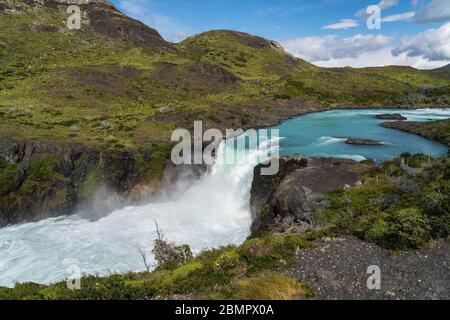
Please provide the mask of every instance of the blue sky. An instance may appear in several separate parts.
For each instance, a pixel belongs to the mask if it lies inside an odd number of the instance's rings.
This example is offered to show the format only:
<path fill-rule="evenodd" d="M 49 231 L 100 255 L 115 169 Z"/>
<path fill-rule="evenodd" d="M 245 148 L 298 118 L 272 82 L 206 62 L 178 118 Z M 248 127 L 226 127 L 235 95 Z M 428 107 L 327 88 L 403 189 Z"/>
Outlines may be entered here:
<path fill-rule="evenodd" d="M 450 0 L 377 0 L 373 1 L 357 0 L 225 0 L 113 0 L 112 2 L 122 11 L 156 29 L 169 41 L 177 42 L 191 35 L 214 29 L 230 29 L 242 31 L 278 41 L 292 54 L 323 66 L 357 66 L 395 64 L 410 65 L 421 68 L 430 68 L 450 63 Z M 381 29 L 369 30 L 366 23 L 368 16 L 364 13 L 368 5 L 377 5 L 381 10 Z"/>

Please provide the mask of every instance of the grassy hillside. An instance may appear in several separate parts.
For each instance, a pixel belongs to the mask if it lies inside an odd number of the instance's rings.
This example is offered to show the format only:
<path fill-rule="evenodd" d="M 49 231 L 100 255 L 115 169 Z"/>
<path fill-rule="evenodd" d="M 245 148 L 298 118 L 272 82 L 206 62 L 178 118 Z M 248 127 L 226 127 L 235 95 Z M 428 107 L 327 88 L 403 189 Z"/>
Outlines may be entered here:
<path fill-rule="evenodd" d="M 304 100 L 318 106 L 341 105 L 376 105 L 408 104 L 403 99 L 425 85 L 440 89 L 439 96 L 448 96 L 449 80 L 438 78 L 411 68 L 331 69 L 320 68 L 286 54 L 275 42 L 235 31 L 212 31 L 192 37 L 174 46 L 165 42 L 156 31 L 122 15 L 108 4 L 96 3 L 81 7 L 86 17 L 82 30 L 68 30 L 65 26 L 65 6 L 28 4 L 24 1 L 0 0 L 0 66 L 0 135 L 28 139 L 57 140 L 61 143 L 79 142 L 96 146 L 134 148 L 139 145 L 167 141 L 172 130 L 179 125 L 190 127 L 193 119 L 203 119 L 207 126 L 244 126 L 261 125 L 268 121 L 259 114 L 266 112 L 266 118 L 278 118 L 299 112 L 290 108 Z M 265 111 L 247 105 L 275 105 Z"/>
<path fill-rule="evenodd" d="M 430 75 L 437 76 L 443 78 L 450 79 L 450 64 L 447 65 L 442 67 L 426 71 L 428 72 L 426 73 L 432 74 Z"/>

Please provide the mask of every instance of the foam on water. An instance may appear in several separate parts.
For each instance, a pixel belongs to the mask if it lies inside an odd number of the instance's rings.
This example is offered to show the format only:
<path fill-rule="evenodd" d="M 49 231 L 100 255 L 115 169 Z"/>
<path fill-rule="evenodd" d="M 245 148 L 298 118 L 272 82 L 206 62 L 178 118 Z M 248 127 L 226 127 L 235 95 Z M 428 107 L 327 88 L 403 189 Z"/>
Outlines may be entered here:
<path fill-rule="evenodd" d="M 0 286 L 13 286 L 15 282 L 33 281 L 39 283 L 50 283 L 69 277 L 68 267 L 76 265 L 85 273 L 90 274 L 114 272 L 139 271 L 145 269 L 138 251 L 139 247 L 146 249 L 152 263 L 153 259 L 151 252 L 153 240 L 156 236 L 155 219 L 170 241 L 180 244 L 188 243 L 195 253 L 207 248 L 240 243 L 248 236 L 251 219 L 249 209 L 249 198 L 254 166 L 263 158 L 264 148 L 247 152 L 249 160 L 241 165 L 217 164 L 180 195 L 168 202 L 157 202 L 137 207 L 128 207 L 114 212 L 98 221 L 89 221 L 77 215 L 44 220 L 39 222 L 16 225 L 0 229 Z M 222 158 L 225 154 L 236 151 L 232 139 L 220 145 L 217 158 Z M 245 152 L 238 150 L 237 157 L 245 156 Z"/>

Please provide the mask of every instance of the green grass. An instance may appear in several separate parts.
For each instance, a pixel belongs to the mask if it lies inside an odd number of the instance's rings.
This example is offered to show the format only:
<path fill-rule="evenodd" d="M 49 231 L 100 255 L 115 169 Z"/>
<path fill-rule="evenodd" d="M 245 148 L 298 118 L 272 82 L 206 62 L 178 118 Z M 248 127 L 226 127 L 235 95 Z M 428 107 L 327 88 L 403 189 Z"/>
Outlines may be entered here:
<path fill-rule="evenodd" d="M 249 278 L 233 280 L 229 285 L 221 289 L 220 291 L 207 293 L 203 298 L 209 299 L 232 300 L 295 300 L 313 298 L 315 294 L 313 290 L 310 286 L 301 283 L 296 280 L 280 274 L 274 273 L 268 273 L 249 277 Z"/>

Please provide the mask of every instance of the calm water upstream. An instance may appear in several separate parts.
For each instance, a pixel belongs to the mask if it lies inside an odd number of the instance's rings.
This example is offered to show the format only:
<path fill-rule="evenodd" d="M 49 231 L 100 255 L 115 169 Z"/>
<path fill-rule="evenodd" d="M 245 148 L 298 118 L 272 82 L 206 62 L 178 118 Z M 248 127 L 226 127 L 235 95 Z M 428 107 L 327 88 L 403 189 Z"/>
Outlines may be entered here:
<path fill-rule="evenodd" d="M 410 121 L 424 121 L 450 118 L 450 109 L 431 109 L 409 110 L 388 109 L 388 110 L 366 109 L 362 110 L 335 110 L 326 112 L 310 114 L 289 120 L 274 128 L 280 129 L 280 136 L 285 138 L 281 141 L 281 155 L 300 154 L 310 156 L 322 156 L 348 158 L 356 160 L 373 159 L 380 161 L 394 158 L 404 152 L 417 153 L 422 152 L 434 157 L 447 155 L 447 147 L 439 143 L 411 134 L 397 130 L 384 128 L 379 124 L 385 121 L 376 119 L 374 115 L 385 113 L 400 113 Z M 347 137 L 369 139 L 383 142 L 383 146 L 359 146 L 344 144 Z"/>

